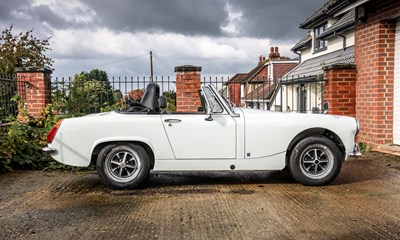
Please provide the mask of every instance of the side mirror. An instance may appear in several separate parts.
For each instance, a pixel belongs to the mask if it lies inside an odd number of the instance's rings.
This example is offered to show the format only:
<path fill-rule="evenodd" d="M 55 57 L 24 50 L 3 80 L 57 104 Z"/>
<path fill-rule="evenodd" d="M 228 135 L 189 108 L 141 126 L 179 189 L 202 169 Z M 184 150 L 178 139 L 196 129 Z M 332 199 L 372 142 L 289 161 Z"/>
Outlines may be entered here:
<path fill-rule="evenodd" d="M 323 114 L 327 114 L 329 110 L 330 106 L 329 102 L 324 102 L 323 105 L 323 111 L 324 109 Z"/>

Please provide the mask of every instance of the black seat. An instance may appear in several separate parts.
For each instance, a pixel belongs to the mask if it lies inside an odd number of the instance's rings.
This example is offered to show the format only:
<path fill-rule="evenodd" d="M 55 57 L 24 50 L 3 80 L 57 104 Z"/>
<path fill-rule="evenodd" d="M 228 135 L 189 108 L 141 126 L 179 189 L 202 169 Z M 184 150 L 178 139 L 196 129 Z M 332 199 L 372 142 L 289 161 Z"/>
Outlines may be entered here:
<path fill-rule="evenodd" d="M 153 82 L 150 82 L 147 86 L 143 96 L 140 102 L 141 104 L 149 109 L 154 112 L 159 112 L 159 104 L 158 100 L 160 95 L 160 89 L 159 85 Z"/>

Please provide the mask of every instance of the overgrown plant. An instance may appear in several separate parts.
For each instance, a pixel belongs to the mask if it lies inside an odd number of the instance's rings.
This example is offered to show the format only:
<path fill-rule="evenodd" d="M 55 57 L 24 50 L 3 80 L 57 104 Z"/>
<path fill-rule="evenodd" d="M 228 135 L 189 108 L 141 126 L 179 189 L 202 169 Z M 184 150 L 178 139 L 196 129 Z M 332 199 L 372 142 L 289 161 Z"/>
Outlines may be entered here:
<path fill-rule="evenodd" d="M 47 134 L 57 121 L 62 118 L 72 117 L 74 115 L 59 115 L 53 114 L 52 104 L 43 109 L 43 113 L 39 116 L 35 118 L 30 115 L 22 102 L 19 102 L 19 112 L 17 117 L 5 127 L 0 127 L 0 172 L 11 171 L 14 169 L 44 169 L 50 166 L 53 168 L 58 165 L 50 156 L 42 153 L 41 149 L 47 145 L 47 141 L 46 140 Z"/>
<path fill-rule="evenodd" d="M 359 144 L 360 150 L 362 153 L 366 153 L 370 152 L 371 148 L 371 147 L 366 144 L 367 143 L 362 142 L 360 143 Z"/>

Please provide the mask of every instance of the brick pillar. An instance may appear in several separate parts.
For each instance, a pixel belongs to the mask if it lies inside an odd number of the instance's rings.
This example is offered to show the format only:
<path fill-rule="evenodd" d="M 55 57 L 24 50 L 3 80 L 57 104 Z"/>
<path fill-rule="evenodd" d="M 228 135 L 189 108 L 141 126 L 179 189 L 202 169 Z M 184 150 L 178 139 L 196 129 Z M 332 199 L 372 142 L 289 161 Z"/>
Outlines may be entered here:
<path fill-rule="evenodd" d="M 366 23 L 357 22 L 356 26 L 355 43 L 355 61 L 358 70 L 357 89 L 357 119 L 359 119 L 361 126 L 361 130 L 358 138 L 360 142 L 364 142 L 373 147 L 384 144 L 393 144 L 393 114 L 394 78 L 395 35 L 395 20 L 387 20 L 388 18 L 397 17 L 400 7 L 400 1 L 394 1 L 390 2 L 384 1 L 376 1 L 374 15 L 368 15 Z"/>
<path fill-rule="evenodd" d="M 180 66 L 175 67 L 176 77 L 176 96 L 177 112 L 197 112 L 199 106 L 201 106 L 201 103 L 198 91 L 201 86 L 201 67 L 188 65 Z"/>
<path fill-rule="evenodd" d="M 338 115 L 350 116 L 355 117 L 356 113 L 356 66 L 352 64 L 336 64 L 332 65 L 323 67 L 325 84 L 324 85 L 324 102 L 330 102 L 330 107 L 329 114 Z"/>
<path fill-rule="evenodd" d="M 51 75 L 52 71 L 48 69 L 33 67 L 25 67 L 23 68 L 17 68 L 16 72 L 18 81 L 24 82 L 24 84 L 18 84 L 18 92 L 25 92 L 25 100 L 28 111 L 32 116 L 37 116 L 41 114 L 43 109 L 47 104 L 51 103 Z"/>

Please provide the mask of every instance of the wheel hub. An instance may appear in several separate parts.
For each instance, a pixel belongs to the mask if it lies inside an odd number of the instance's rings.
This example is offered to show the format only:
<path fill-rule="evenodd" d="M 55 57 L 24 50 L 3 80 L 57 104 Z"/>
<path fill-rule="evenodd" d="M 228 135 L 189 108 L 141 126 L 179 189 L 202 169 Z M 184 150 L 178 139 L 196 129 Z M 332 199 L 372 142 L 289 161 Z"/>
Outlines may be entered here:
<path fill-rule="evenodd" d="M 136 158 L 131 152 L 125 150 L 116 152 L 108 158 L 108 161 L 107 168 L 109 172 L 114 178 L 122 180 L 123 179 L 129 179 L 133 177 L 137 174 L 138 166 L 138 162 Z"/>
<path fill-rule="evenodd" d="M 330 171 L 332 167 L 332 157 L 331 155 L 326 149 L 318 147 L 313 147 L 308 149 L 302 154 L 302 156 L 300 162 L 300 167 L 302 172 L 307 176 L 314 179 L 318 179 L 328 174 L 329 174 Z"/>

